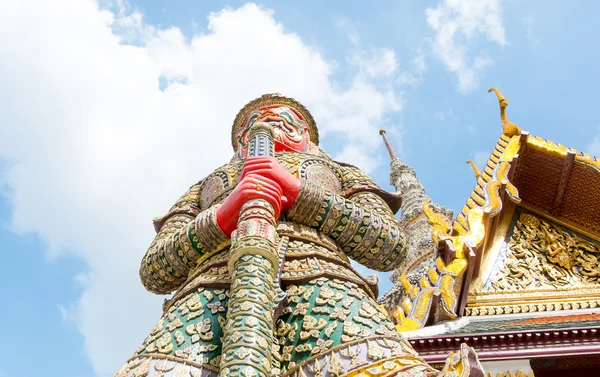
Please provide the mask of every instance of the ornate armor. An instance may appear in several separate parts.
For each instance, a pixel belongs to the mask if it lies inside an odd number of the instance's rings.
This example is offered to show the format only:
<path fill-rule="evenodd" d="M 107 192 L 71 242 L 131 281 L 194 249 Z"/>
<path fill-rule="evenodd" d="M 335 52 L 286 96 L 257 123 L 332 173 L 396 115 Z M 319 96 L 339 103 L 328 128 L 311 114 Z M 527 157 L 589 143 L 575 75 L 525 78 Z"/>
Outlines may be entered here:
<path fill-rule="evenodd" d="M 283 212 L 277 222 L 279 271 L 275 271 L 275 297 L 260 288 L 261 282 L 268 278 L 270 265 L 263 268 L 248 264 L 234 288 L 228 268 L 230 240 L 216 222 L 217 210 L 239 181 L 244 162 L 239 154 L 226 164 L 192 187 L 179 199 L 167 214 L 154 222 L 157 234 L 141 263 L 140 274 L 144 286 L 153 293 L 164 294 L 177 290 L 172 299 L 165 302 L 163 316 L 132 357 L 115 376 L 217 376 L 222 362 L 222 350 L 244 340 L 234 335 L 228 338 L 232 344 L 223 345 L 223 335 L 232 324 L 226 319 L 232 291 L 238 297 L 236 310 L 254 314 L 245 319 L 244 330 L 271 334 L 271 342 L 239 346 L 232 356 L 272 375 L 285 376 L 422 376 L 439 373 L 418 357 L 377 304 L 377 281 L 363 277 L 352 267 L 349 258 L 372 269 L 387 271 L 397 268 L 406 256 L 406 237 L 394 215 L 400 205 L 400 198 L 384 191 L 356 167 L 334 161 L 318 149 L 308 152 L 279 152 L 275 157 L 278 163 L 301 182 L 300 192 L 289 211 Z M 254 320 L 271 307 L 275 307 L 275 322 L 272 329 L 262 329 L 262 322 Z M 259 287 L 250 294 L 242 288 L 244 284 Z M 248 368 L 248 377 L 257 375 L 254 369 Z M 239 316 L 229 321 L 244 320 Z"/>

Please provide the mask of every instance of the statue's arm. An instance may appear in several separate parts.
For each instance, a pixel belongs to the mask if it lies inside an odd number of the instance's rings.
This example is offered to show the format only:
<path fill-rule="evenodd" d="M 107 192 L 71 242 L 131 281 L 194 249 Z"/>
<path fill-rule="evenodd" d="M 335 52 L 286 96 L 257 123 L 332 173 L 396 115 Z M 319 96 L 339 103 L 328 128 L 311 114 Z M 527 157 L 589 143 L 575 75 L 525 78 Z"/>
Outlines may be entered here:
<path fill-rule="evenodd" d="M 200 184 L 193 186 L 182 196 L 165 216 L 155 220 L 155 227 L 157 234 L 147 251 L 141 263 L 140 270 L 140 277 L 143 284 L 149 291 L 159 294 L 166 294 L 175 290 L 187 279 L 189 271 L 194 268 L 198 259 L 210 251 L 227 242 L 228 238 L 219 227 L 216 221 L 216 206 L 205 210 L 201 209 L 199 204 Z"/>
<path fill-rule="evenodd" d="M 388 271 L 397 267 L 406 256 L 406 238 L 405 234 L 386 201 L 380 196 L 379 192 L 384 193 L 378 186 L 355 167 L 343 167 L 345 176 L 350 178 L 344 184 L 344 192 L 340 195 L 326 191 L 311 183 L 303 181 L 301 185 L 300 193 L 288 215 L 290 219 L 312 227 L 334 239 L 348 256 L 367 267 L 382 271 Z"/>

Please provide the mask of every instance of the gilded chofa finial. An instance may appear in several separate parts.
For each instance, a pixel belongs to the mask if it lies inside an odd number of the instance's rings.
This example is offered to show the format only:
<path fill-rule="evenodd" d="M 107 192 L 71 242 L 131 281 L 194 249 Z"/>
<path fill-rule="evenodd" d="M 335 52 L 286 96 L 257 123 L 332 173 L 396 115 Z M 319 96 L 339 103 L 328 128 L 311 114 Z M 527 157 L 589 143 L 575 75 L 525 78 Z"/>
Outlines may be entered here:
<path fill-rule="evenodd" d="M 480 171 L 477 166 L 473 160 L 467 160 L 466 163 L 470 164 L 477 179 L 479 178 L 481 174 Z"/>
<path fill-rule="evenodd" d="M 512 136 L 519 135 L 521 131 L 520 127 L 513 123 L 508 120 L 506 114 L 506 107 L 508 106 L 508 102 L 502 94 L 496 87 L 493 87 L 488 90 L 488 93 L 494 91 L 499 101 L 500 109 L 500 114 L 503 127 L 503 134 L 508 136 Z"/>
<path fill-rule="evenodd" d="M 386 132 L 384 129 L 380 129 L 380 131 L 379 132 L 383 139 L 391 159 L 392 160 L 394 160 L 398 158 L 396 153 L 393 148 L 387 137 Z"/>

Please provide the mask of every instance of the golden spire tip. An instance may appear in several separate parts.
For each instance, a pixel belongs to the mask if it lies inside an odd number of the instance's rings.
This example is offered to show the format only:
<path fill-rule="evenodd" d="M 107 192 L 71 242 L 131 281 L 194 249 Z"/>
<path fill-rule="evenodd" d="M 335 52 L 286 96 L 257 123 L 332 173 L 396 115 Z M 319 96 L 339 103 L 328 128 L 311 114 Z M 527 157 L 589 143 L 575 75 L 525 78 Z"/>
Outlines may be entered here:
<path fill-rule="evenodd" d="M 479 178 L 481 174 L 480 171 L 477 166 L 473 160 L 467 160 L 466 163 L 471 165 L 471 166 L 476 177 L 477 180 Z"/>
<path fill-rule="evenodd" d="M 508 102 L 502 94 L 496 87 L 493 87 L 488 90 L 488 93 L 494 91 L 498 99 L 500 107 L 500 113 L 503 129 L 503 134 L 510 137 L 521 134 L 521 129 L 515 124 L 511 122 L 507 119 L 506 112 L 506 107 L 508 106 Z"/>

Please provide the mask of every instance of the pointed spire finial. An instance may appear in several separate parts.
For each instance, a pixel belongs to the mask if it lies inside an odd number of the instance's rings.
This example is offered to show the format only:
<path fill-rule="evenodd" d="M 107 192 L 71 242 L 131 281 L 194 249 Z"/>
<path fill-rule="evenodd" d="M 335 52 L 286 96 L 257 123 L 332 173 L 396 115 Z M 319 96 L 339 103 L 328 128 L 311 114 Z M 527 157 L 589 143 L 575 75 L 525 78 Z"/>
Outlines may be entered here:
<path fill-rule="evenodd" d="M 384 129 L 380 129 L 380 131 L 379 132 L 383 139 L 391 159 L 394 160 L 398 159 L 398 157 L 391 144 L 388 138 L 387 137 L 386 132 Z"/>
<path fill-rule="evenodd" d="M 500 114 L 503 127 L 503 134 L 509 136 L 513 136 L 521 134 L 521 129 L 515 124 L 511 122 L 507 119 L 506 112 L 506 107 L 508 106 L 508 102 L 502 94 L 496 87 L 493 87 L 488 90 L 488 93 L 494 91 L 499 101 L 500 109 Z"/>

